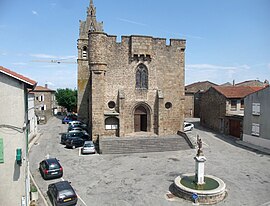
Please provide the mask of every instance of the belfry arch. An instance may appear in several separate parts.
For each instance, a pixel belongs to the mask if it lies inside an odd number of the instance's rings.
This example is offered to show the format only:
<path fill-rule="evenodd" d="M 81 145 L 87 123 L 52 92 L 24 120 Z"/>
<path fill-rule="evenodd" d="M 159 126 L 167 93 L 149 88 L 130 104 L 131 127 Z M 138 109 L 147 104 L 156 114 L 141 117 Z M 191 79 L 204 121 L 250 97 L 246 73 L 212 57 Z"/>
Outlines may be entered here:
<path fill-rule="evenodd" d="M 150 132 L 151 118 L 149 106 L 144 103 L 139 103 L 141 104 L 136 105 L 134 109 L 134 132 Z"/>

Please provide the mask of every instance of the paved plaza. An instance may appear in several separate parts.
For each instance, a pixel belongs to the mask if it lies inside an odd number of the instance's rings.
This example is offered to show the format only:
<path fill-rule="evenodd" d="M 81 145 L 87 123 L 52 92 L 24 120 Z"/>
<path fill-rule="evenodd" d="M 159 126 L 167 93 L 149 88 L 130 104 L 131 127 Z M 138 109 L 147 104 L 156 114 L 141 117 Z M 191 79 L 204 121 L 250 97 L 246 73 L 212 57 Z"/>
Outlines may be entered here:
<path fill-rule="evenodd" d="M 196 149 L 191 149 L 182 151 L 155 153 L 142 153 L 123 155 L 91 155 L 83 156 L 79 155 L 79 149 L 67 149 L 62 145 L 59 144 L 60 138 L 60 133 L 66 131 L 67 126 L 61 124 L 60 120 L 54 117 L 45 125 L 39 125 L 41 136 L 36 140 L 36 144 L 32 146 L 30 154 L 30 169 L 33 176 L 42 193 L 47 200 L 46 189 L 48 184 L 60 180 L 54 180 L 44 181 L 40 176 L 37 169 L 39 161 L 47 155 L 54 156 L 59 159 L 64 169 L 64 174 L 63 178 L 70 181 L 80 198 L 78 205 L 106 205 L 129 206 L 134 205 L 143 206 L 147 205 L 160 206 L 193 205 L 193 203 L 187 201 L 179 198 L 168 196 L 170 186 L 176 177 L 181 174 L 194 172 L 195 168 L 194 157 L 196 154 Z M 230 137 L 226 137 L 201 128 L 195 121 L 195 128 L 192 132 L 196 137 L 197 133 L 203 140 L 203 151 L 207 160 L 205 164 L 205 173 L 219 177 L 226 183 L 228 195 L 225 200 L 217 204 L 221 206 L 230 206 L 234 205 L 245 206 L 263 206 L 270 205 L 270 156 L 266 154 L 256 150 L 249 149 L 238 144 Z M 40 196 L 39 205 L 46 205 Z"/>

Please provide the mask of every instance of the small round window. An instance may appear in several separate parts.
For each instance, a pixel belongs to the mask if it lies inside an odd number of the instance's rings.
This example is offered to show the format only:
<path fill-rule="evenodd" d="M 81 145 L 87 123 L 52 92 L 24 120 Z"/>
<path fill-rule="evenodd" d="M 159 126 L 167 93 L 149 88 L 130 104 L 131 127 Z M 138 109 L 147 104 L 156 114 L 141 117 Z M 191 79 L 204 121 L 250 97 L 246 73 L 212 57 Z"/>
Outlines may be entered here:
<path fill-rule="evenodd" d="M 170 102 L 166 102 L 165 104 L 165 108 L 168 109 L 170 109 L 172 107 L 172 103 Z"/>
<path fill-rule="evenodd" d="M 108 104 L 108 107 L 111 109 L 115 108 L 115 104 L 116 105 L 114 101 L 110 101 Z"/>

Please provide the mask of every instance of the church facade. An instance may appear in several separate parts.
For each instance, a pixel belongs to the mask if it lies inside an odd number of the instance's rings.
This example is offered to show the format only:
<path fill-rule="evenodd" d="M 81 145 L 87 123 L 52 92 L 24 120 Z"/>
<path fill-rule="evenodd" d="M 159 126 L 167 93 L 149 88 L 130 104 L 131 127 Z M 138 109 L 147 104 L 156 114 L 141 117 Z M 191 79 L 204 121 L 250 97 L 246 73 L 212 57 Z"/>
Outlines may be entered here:
<path fill-rule="evenodd" d="M 185 94 L 184 85 L 185 63 L 185 47 L 186 41 L 181 39 L 170 39 L 170 44 L 166 46 L 166 39 L 135 35 L 127 36 L 122 36 L 121 42 L 117 42 L 117 36 L 109 35 L 103 31 L 103 23 L 96 21 L 96 9 L 91 0 L 88 8 L 86 21 L 80 21 L 80 33 L 77 45 L 78 47 L 78 115 L 81 120 L 88 123 L 94 141 L 100 136 L 112 136 L 123 137 L 131 134 L 135 135 L 143 132 L 156 135 L 165 135 L 176 134 L 178 130 L 182 130 L 184 119 L 184 106 Z"/>

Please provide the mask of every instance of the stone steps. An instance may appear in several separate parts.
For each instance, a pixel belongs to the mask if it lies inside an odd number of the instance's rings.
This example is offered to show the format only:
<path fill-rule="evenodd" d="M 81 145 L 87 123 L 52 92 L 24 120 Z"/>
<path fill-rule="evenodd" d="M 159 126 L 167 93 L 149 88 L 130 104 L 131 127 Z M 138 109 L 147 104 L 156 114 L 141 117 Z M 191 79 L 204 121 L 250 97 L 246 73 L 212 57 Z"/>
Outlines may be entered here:
<path fill-rule="evenodd" d="M 117 154 L 136 153 L 159 152 L 170 151 L 174 151 L 190 149 L 190 147 L 184 138 L 178 135 L 171 135 L 173 136 L 159 137 L 130 137 L 126 138 L 118 137 L 106 137 L 100 138 L 99 142 L 100 152 L 103 154 Z"/>

